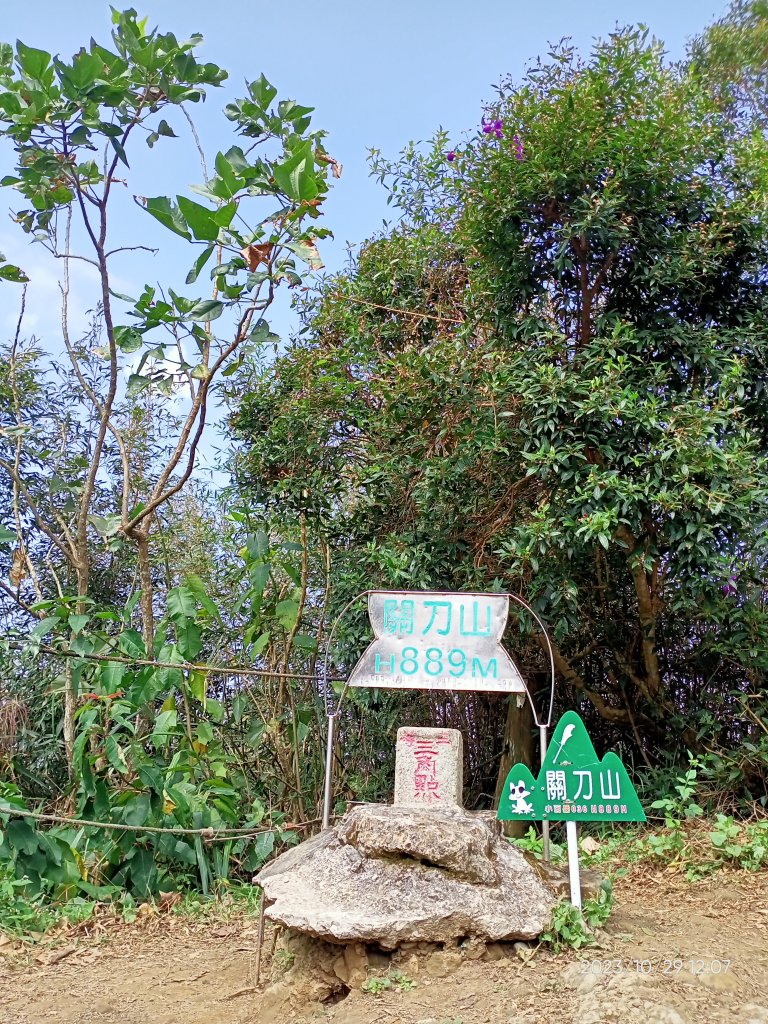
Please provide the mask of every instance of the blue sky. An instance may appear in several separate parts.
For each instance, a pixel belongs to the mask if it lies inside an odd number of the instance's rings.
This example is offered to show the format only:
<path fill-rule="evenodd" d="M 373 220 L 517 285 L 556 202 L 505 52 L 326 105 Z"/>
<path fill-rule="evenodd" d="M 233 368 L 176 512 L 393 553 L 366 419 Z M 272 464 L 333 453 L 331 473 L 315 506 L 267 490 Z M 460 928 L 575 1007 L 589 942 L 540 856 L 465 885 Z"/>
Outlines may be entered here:
<path fill-rule="evenodd" d="M 548 43 L 568 35 L 579 49 L 588 51 L 592 38 L 610 32 L 617 24 L 642 23 L 665 42 L 671 58 L 683 56 L 686 41 L 723 12 L 725 0 L 541 0 L 537 3 L 514 0 L 390 0 L 386 3 L 294 0 L 288 4 L 256 0 L 249 5 L 175 0 L 145 4 L 135 1 L 139 14 L 181 38 L 198 31 L 206 38 L 201 55 L 229 69 L 230 78 L 224 89 L 212 91 L 205 106 L 193 112 L 207 151 L 226 150 L 235 141 L 220 110 L 228 99 L 242 92 L 242 82 L 263 73 L 279 88 L 279 93 L 316 108 L 315 125 L 328 130 L 327 148 L 345 167 L 326 206 L 325 223 L 337 237 L 322 244 L 322 255 L 331 271 L 344 264 L 347 241 L 356 245 L 378 229 L 388 212 L 384 190 L 368 176 L 367 153 L 372 146 L 393 157 L 410 140 L 426 139 L 441 125 L 457 140 L 480 121 L 483 102 L 493 98 L 493 86 L 503 76 L 520 77 L 527 62 L 546 52 Z M 100 0 L 29 0 L 20 3 L 2 0 L 0 40 L 25 42 L 68 57 L 92 36 L 109 45 L 110 6 Z M 193 257 L 183 244 L 140 214 L 127 198 L 114 224 L 119 240 L 163 245 L 158 257 L 127 257 L 118 267 L 117 288 L 134 294 L 145 280 L 181 283 Z M 58 269 L 40 250 L 29 252 L 25 238 L 0 216 L 0 250 L 26 268 L 32 276 L 27 327 L 37 331 L 48 348 L 58 330 Z M 189 139 L 167 140 L 137 162 L 131 191 L 145 195 L 174 194 L 202 178 L 197 157 Z M 95 282 L 82 264 L 74 281 L 73 306 L 78 317 L 91 307 Z M 285 336 L 296 323 L 285 304 L 274 314 L 275 327 Z M 0 325 L 11 330 L 16 313 L 5 285 Z M 9 151 L 0 146 L 0 173 L 8 170 Z M 6 189 L 0 207 L 15 206 L 15 197 Z"/>
<path fill-rule="evenodd" d="M 685 41 L 722 12 L 724 3 L 712 0 L 541 0 L 537 3 L 518 0 L 389 0 L 385 4 L 345 0 L 233 3 L 192 0 L 156 0 L 151 4 L 134 3 L 141 15 L 182 37 L 199 30 L 205 37 L 203 54 L 231 71 L 226 93 L 239 89 L 242 81 L 264 72 L 280 91 L 316 108 L 316 123 L 329 131 L 328 148 L 344 164 L 344 174 L 327 206 L 326 221 L 338 237 L 335 244 L 325 246 L 326 263 L 333 268 L 343 262 L 345 241 L 359 242 L 377 228 L 386 212 L 384 191 L 367 175 L 366 153 L 372 145 L 393 156 L 409 140 L 426 138 L 441 124 L 457 137 L 478 122 L 483 101 L 493 97 L 492 85 L 506 74 L 520 75 L 527 61 L 546 51 L 548 42 L 569 35 L 580 49 L 588 48 L 593 37 L 611 31 L 617 24 L 644 22 L 666 45 L 672 57 L 683 54 Z M 107 41 L 109 30 L 109 5 L 101 0 L 33 0 L 17 3 L 4 0 L 0 24 L 0 39 L 22 41 L 68 55 L 91 36 Z M 185 146 L 172 144 L 163 148 L 162 161 L 176 192 L 200 175 Z M 218 116 L 224 97 L 213 91 L 201 119 L 204 138 L 214 148 L 228 148 L 227 122 Z"/>

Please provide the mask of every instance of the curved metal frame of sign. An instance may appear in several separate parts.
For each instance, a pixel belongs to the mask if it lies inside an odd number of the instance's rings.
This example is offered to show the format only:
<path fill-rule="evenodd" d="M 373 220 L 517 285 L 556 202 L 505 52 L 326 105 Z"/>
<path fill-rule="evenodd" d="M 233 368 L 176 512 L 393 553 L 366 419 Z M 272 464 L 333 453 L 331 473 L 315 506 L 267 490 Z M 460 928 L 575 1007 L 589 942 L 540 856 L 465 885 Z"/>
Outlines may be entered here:
<path fill-rule="evenodd" d="M 328 722 L 322 827 L 327 828 L 330 822 L 330 811 L 332 795 L 333 753 L 337 718 L 349 685 L 349 676 L 345 681 L 334 711 L 330 710 L 328 691 L 328 662 L 336 629 L 349 609 L 359 600 L 375 593 L 383 594 L 406 595 L 414 592 L 401 590 L 385 591 L 369 589 L 358 594 L 347 603 L 335 620 L 329 632 L 323 666 L 324 702 Z M 540 737 L 540 759 L 543 766 L 548 742 L 547 736 L 551 723 L 554 700 L 555 678 L 554 655 L 550 639 L 542 621 L 530 605 L 522 598 L 511 592 L 486 593 L 470 592 L 429 592 L 434 593 L 464 594 L 471 596 L 508 597 L 528 612 L 538 624 L 547 646 L 550 662 L 550 698 L 546 721 L 540 720 L 529 689 L 524 679 L 522 681 Z M 549 861 L 549 821 L 543 821 L 542 828 L 545 860 Z M 415 690 L 421 687 L 403 687 Z"/>

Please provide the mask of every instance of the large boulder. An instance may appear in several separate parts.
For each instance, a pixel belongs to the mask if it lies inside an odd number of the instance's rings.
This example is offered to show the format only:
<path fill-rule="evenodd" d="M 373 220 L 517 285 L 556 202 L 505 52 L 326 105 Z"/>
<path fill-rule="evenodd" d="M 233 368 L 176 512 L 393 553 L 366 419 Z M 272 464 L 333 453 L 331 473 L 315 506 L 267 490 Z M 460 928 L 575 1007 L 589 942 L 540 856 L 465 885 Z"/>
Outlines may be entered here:
<path fill-rule="evenodd" d="M 527 858 L 501 835 L 499 824 L 490 813 L 424 810 L 382 805 L 364 805 L 353 808 L 334 826 L 274 859 L 254 880 L 264 889 L 266 917 L 297 931 L 336 943 L 364 942 L 390 950 L 404 942 L 419 941 L 449 943 L 471 936 L 488 942 L 535 938 L 546 928 L 556 897 Z"/>

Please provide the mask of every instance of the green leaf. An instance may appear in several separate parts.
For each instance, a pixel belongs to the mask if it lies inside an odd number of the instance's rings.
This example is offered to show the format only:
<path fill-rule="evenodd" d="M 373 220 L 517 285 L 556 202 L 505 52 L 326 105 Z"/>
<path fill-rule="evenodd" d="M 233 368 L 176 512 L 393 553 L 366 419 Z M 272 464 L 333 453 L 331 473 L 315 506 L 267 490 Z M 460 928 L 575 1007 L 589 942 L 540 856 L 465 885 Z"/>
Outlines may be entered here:
<path fill-rule="evenodd" d="M 172 138 L 176 138 L 176 135 L 166 120 L 162 119 L 159 123 L 156 131 L 159 136 Z"/>
<path fill-rule="evenodd" d="M 311 270 L 315 271 L 323 269 L 324 265 L 316 245 L 313 240 L 306 240 L 286 244 L 287 248 L 292 251 L 308 264 Z"/>
<path fill-rule="evenodd" d="M 251 644 L 250 653 L 253 658 L 257 657 L 259 655 L 265 650 L 271 640 L 269 632 L 262 632 L 255 641 Z"/>
<path fill-rule="evenodd" d="M 51 616 L 43 619 L 34 626 L 30 632 L 31 636 L 38 638 L 43 638 L 56 626 L 60 624 L 60 620 L 58 616 Z"/>
<path fill-rule="evenodd" d="M 216 192 L 223 198 L 230 198 L 236 195 L 238 191 L 242 188 L 242 181 L 236 174 L 232 165 L 224 154 L 220 152 L 216 155 L 215 164 L 216 170 L 220 180 L 220 186 Z"/>
<path fill-rule="evenodd" d="M 270 549 L 270 545 L 269 534 L 264 530 L 260 529 L 255 531 L 246 538 L 246 547 L 249 554 L 252 558 L 260 560 L 265 559 L 269 553 Z"/>
<path fill-rule="evenodd" d="M 220 613 L 216 605 L 208 595 L 204 584 L 201 578 L 195 574 L 190 574 L 185 577 L 185 584 L 188 589 L 194 596 L 198 603 L 213 617 L 221 620 Z"/>
<path fill-rule="evenodd" d="M 297 148 L 294 154 L 281 165 L 275 165 L 273 169 L 274 177 L 281 191 L 296 203 L 310 200 L 316 197 L 319 191 L 318 181 L 314 171 L 314 160 L 311 143 L 307 142 Z"/>
<path fill-rule="evenodd" d="M 0 267 L 0 280 L 5 280 L 14 283 L 25 283 L 29 281 L 28 276 L 17 266 L 9 264 L 5 264 Z"/>
<path fill-rule="evenodd" d="M 126 774 L 128 769 L 124 754 L 115 736 L 113 735 L 108 735 L 105 742 L 105 749 L 107 757 L 112 767 L 122 774 Z"/>
<path fill-rule="evenodd" d="M 218 300 L 210 299 L 197 301 L 186 315 L 185 319 L 201 322 L 209 322 L 219 318 L 224 310 L 224 303 Z"/>
<path fill-rule="evenodd" d="M 45 51 L 29 47 L 17 40 L 16 46 L 18 63 L 21 69 L 28 77 L 37 81 L 44 81 L 44 72 L 50 67 L 51 55 Z"/>
<path fill-rule="evenodd" d="M 215 245 L 209 245 L 202 253 L 195 262 L 192 268 L 187 275 L 186 280 L 186 284 L 191 284 L 196 281 L 201 271 L 210 258 L 215 249 Z"/>
<path fill-rule="evenodd" d="M 134 629 L 126 629 L 119 635 L 118 644 L 121 651 L 127 656 L 142 659 L 146 659 L 146 651 L 143 639 L 140 633 Z"/>
<path fill-rule="evenodd" d="M 252 850 L 253 855 L 257 862 L 256 866 L 263 864 L 273 851 L 275 846 L 275 836 L 274 832 L 264 832 L 257 836 L 254 841 Z"/>
<path fill-rule="evenodd" d="M 280 336 L 271 331 L 269 323 L 261 317 L 254 326 L 249 335 L 249 341 L 255 344 L 276 344 L 280 341 Z"/>
<path fill-rule="evenodd" d="M 131 326 L 123 326 L 114 328 L 114 338 L 116 346 L 124 353 L 129 354 L 138 350 L 143 345 L 143 337 L 140 331 Z"/>
<path fill-rule="evenodd" d="M 294 646 L 304 650 L 315 651 L 317 648 L 317 644 L 314 638 L 301 634 L 297 634 L 293 639 Z"/>
<path fill-rule="evenodd" d="M 212 742 L 214 735 L 212 726 L 207 722 L 202 722 L 198 724 L 196 732 L 198 740 L 202 743 L 207 744 Z"/>
<path fill-rule="evenodd" d="M 22 819 L 14 818 L 7 823 L 6 830 L 8 841 L 15 850 L 21 851 L 30 855 L 35 853 L 38 848 L 38 843 L 36 833 L 32 826 Z"/>
<path fill-rule="evenodd" d="M 144 209 L 152 216 L 171 231 L 191 241 L 191 236 L 187 224 L 178 207 L 166 197 L 146 198 L 143 205 Z"/>
<path fill-rule="evenodd" d="M 121 142 L 115 137 L 110 137 L 109 141 L 121 162 L 127 167 L 129 166 L 125 150 Z"/>
<path fill-rule="evenodd" d="M 179 209 L 193 233 L 196 239 L 214 241 L 218 238 L 219 228 L 215 218 L 215 211 L 205 207 L 183 196 L 177 196 Z"/>
<path fill-rule="evenodd" d="M 299 609 L 299 605 L 297 601 L 291 599 L 287 599 L 278 603 L 275 609 L 275 613 L 281 625 L 286 629 L 291 629 L 295 625 L 297 618 Z"/>
<path fill-rule="evenodd" d="M 195 621 L 185 620 L 176 624 L 177 640 L 177 646 L 179 651 L 185 659 L 191 661 L 195 659 L 202 649 L 201 630 Z"/>
<path fill-rule="evenodd" d="M 15 531 L 6 528 L 0 525 L 0 544 L 11 543 L 16 541 L 17 535 Z"/>
<path fill-rule="evenodd" d="M 248 84 L 249 93 L 254 102 L 265 112 L 277 94 L 277 89 L 271 85 L 262 72 L 257 80 Z"/>
<path fill-rule="evenodd" d="M 174 709 L 164 711 L 159 714 L 155 721 L 152 736 L 153 742 L 163 745 L 166 743 L 169 735 L 174 735 L 177 730 L 177 711 Z"/>
<path fill-rule="evenodd" d="M 195 595 L 188 586 L 182 585 L 169 590 L 167 597 L 167 612 L 169 616 L 175 623 L 182 622 L 188 619 L 194 619 L 196 612 Z"/>
<path fill-rule="evenodd" d="M 73 633 L 77 634 L 81 632 L 89 622 L 89 615 L 70 615 L 68 621 L 69 626 Z"/>
<path fill-rule="evenodd" d="M 203 895 L 207 895 L 209 890 L 211 877 L 210 871 L 202 843 L 201 835 L 194 836 L 194 844 L 202 891 Z"/>
<path fill-rule="evenodd" d="M 181 862 L 190 866 L 194 866 L 197 862 L 195 851 L 188 841 L 179 838 L 174 844 L 173 849 L 173 856 Z"/>
<path fill-rule="evenodd" d="M 190 673 L 189 682 L 189 688 L 192 695 L 198 702 L 204 706 L 206 705 L 207 685 L 208 673 L 200 670 L 195 670 Z"/>
<path fill-rule="evenodd" d="M 210 716 L 213 721 L 218 724 L 222 722 L 224 717 L 224 708 L 220 701 L 209 698 L 207 702 L 207 708 Z"/>
<path fill-rule="evenodd" d="M 85 893 L 93 899 L 102 902 L 110 902 L 112 898 L 116 896 L 123 891 L 120 886 L 111 884 L 99 885 L 78 879 L 75 884 L 79 890 Z"/>
<path fill-rule="evenodd" d="M 267 563 L 262 563 L 254 566 L 250 572 L 250 577 L 254 592 L 259 595 L 263 593 L 270 576 L 270 565 Z"/>
<path fill-rule="evenodd" d="M 155 874 L 154 861 L 151 851 L 140 847 L 134 847 L 130 855 L 130 873 L 132 882 L 138 893 L 143 896 L 149 895 L 151 884 Z"/>
<path fill-rule="evenodd" d="M 103 72 L 103 61 L 97 54 L 88 52 L 83 50 L 76 56 L 71 67 L 66 70 L 66 76 L 79 92 L 88 90 Z"/>
<path fill-rule="evenodd" d="M 148 388 L 151 382 L 148 378 L 136 373 L 131 373 L 129 376 L 127 386 L 127 393 L 132 396 L 140 393 Z"/>
<path fill-rule="evenodd" d="M 122 523 L 122 519 L 120 515 L 104 516 L 90 515 L 87 520 L 97 531 L 102 538 L 109 538 L 115 536 L 118 532 Z"/>
<path fill-rule="evenodd" d="M 102 686 L 106 689 L 108 693 L 114 693 L 120 689 L 127 666 L 119 662 L 106 662 L 100 666 L 100 675 Z"/>

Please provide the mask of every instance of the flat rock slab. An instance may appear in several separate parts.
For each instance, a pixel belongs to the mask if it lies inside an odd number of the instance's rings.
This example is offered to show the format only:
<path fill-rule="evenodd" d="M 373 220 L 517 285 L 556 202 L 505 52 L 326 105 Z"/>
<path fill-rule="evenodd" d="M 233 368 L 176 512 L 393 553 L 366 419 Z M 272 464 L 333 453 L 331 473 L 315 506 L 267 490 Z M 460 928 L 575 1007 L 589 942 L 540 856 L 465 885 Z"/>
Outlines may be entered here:
<path fill-rule="evenodd" d="M 354 813 L 347 814 L 336 827 L 336 834 L 343 843 L 353 847 L 366 858 L 410 858 L 421 863 L 445 869 L 454 879 L 494 886 L 500 883 L 499 867 L 493 855 L 494 830 L 484 818 L 453 809 L 446 813 L 424 812 L 420 810 L 393 808 L 383 804 L 357 807 Z"/>
<path fill-rule="evenodd" d="M 547 926 L 556 897 L 544 883 L 533 865 L 501 835 L 499 825 L 492 815 L 461 810 L 428 811 L 381 805 L 364 805 L 353 808 L 334 826 L 276 858 L 254 879 L 264 890 L 267 918 L 300 932 L 334 942 L 372 942 L 391 950 L 405 941 L 450 942 L 466 937 L 476 937 L 488 942 L 536 938 Z"/>

